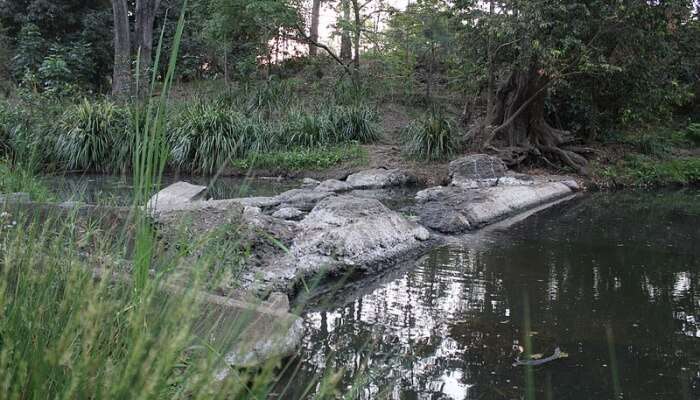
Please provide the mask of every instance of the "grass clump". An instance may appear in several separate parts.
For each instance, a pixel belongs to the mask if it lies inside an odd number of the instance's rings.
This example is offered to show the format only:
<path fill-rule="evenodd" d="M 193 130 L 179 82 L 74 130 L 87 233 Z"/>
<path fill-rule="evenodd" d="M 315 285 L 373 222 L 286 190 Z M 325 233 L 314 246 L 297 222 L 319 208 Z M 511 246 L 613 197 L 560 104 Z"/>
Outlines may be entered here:
<path fill-rule="evenodd" d="M 365 144 L 376 142 L 380 137 L 379 131 L 376 122 L 378 118 L 377 111 L 367 106 L 359 105 L 352 105 L 350 106 L 341 106 L 332 108 L 329 112 L 328 119 L 335 134 L 341 141 L 354 141 Z"/>
<path fill-rule="evenodd" d="M 403 132 L 404 140 L 404 151 L 407 156 L 411 158 L 426 160 L 443 160 L 455 154 L 458 150 L 458 143 L 457 132 L 454 122 L 449 118 L 443 114 L 438 112 L 432 112 L 413 122 L 406 127 Z"/>
<path fill-rule="evenodd" d="M 330 127 L 329 122 L 325 115 L 321 114 L 312 114 L 296 110 L 292 110 L 287 114 L 285 119 L 281 123 L 281 131 L 282 139 L 287 146 L 292 146 L 304 148 L 322 147 L 331 144 L 337 143 L 338 139 L 335 135 L 334 130 Z"/>
<path fill-rule="evenodd" d="M 21 192 L 29 194 L 31 200 L 36 201 L 46 201 L 54 199 L 51 193 L 45 183 L 35 176 L 32 171 L 19 165 L 13 165 L 7 162 L 0 162 L 0 194 L 16 193 Z"/>
<path fill-rule="evenodd" d="M 688 127 L 685 134 L 687 140 L 694 144 L 696 146 L 700 146 L 700 123 L 691 123 Z"/>
<path fill-rule="evenodd" d="M 642 155 L 630 155 L 616 165 L 598 169 L 597 178 L 605 186 L 623 186 L 646 187 L 695 185 L 700 183 L 700 158 L 680 158 L 661 160 Z"/>
<path fill-rule="evenodd" d="M 179 167 L 194 171 L 206 173 L 212 173 L 216 171 L 232 158 L 242 155 L 241 139 L 244 123 L 244 117 L 221 105 L 214 103 L 207 103 L 198 101 L 190 105 L 180 112 L 174 121 L 170 131 L 170 139 L 172 150 L 172 162 Z"/>
<path fill-rule="evenodd" d="M 260 169 L 277 173 L 281 173 L 289 171 L 314 170 L 320 170 L 329 168 L 344 163 L 349 162 L 359 165 L 366 163 L 367 157 L 366 151 L 356 144 L 343 145 L 311 148 L 295 148 L 288 150 L 283 150 L 261 153 L 253 153 L 241 159 L 233 161 L 233 167 L 240 170 Z"/>
<path fill-rule="evenodd" d="M 86 99 L 80 103 L 70 107 L 66 110 L 58 124 L 59 130 L 56 145 L 56 154 L 69 170 L 92 170 L 106 172 L 120 167 L 125 162 L 114 155 L 115 143 L 130 134 L 130 115 L 128 111 L 112 102 L 104 100 L 98 101 L 90 101 Z"/>

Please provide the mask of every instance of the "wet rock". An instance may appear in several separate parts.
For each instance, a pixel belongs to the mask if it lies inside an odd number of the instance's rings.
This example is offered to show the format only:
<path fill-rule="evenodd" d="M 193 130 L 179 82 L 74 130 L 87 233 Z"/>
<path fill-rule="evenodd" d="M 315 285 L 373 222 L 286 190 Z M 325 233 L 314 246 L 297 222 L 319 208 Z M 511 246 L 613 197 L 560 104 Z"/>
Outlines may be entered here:
<path fill-rule="evenodd" d="M 348 183 L 341 181 L 333 179 L 329 179 L 320 183 L 320 184 L 314 189 L 318 191 L 333 192 L 339 193 L 340 192 L 346 192 L 352 190 L 352 187 Z"/>
<path fill-rule="evenodd" d="M 281 207 L 292 207 L 304 211 L 309 211 L 321 200 L 334 194 L 330 192 L 311 190 L 313 189 L 293 189 L 276 196 L 276 199 L 281 203 Z"/>
<path fill-rule="evenodd" d="M 408 185 L 416 182 L 416 178 L 405 171 L 398 169 L 370 169 L 353 174 L 349 176 L 346 181 L 348 185 L 354 189 L 375 189 Z"/>
<path fill-rule="evenodd" d="M 346 271 L 379 269 L 424 248 L 425 243 L 430 239 L 430 233 L 424 228 L 389 209 L 376 200 L 342 195 L 330 197 L 322 200 L 297 226 L 298 232 L 287 255 L 265 271 L 265 280 L 274 287 L 288 287 L 303 278 L 311 278 L 319 273 L 339 274 Z"/>
<path fill-rule="evenodd" d="M 290 207 L 285 207 L 275 211 L 272 215 L 273 217 L 282 219 L 287 220 L 296 220 L 301 219 L 304 213 L 300 210 L 296 208 Z"/>
<path fill-rule="evenodd" d="M 187 204 L 201 199 L 207 188 L 205 186 L 193 185 L 189 183 L 181 181 L 173 184 L 163 189 L 154 195 L 147 203 L 147 208 L 152 214 L 156 214 L 180 209 L 187 208 Z"/>
<path fill-rule="evenodd" d="M 302 188 L 308 189 L 312 189 L 319 185 L 320 181 L 310 178 L 304 178 L 302 182 Z"/>
<path fill-rule="evenodd" d="M 456 159 L 449 164 L 449 173 L 453 185 L 468 188 L 475 188 L 493 186 L 497 183 L 499 179 L 504 177 L 507 172 L 507 168 L 504 162 L 499 158 L 484 154 L 475 154 Z"/>
<path fill-rule="evenodd" d="M 281 200 L 276 197 L 248 197 L 246 198 L 242 198 L 232 199 L 232 201 L 235 201 L 241 204 L 245 207 L 257 207 L 262 209 L 266 209 L 273 208 L 281 204 Z"/>
<path fill-rule="evenodd" d="M 567 185 L 557 182 L 531 184 L 530 185 L 489 187 L 475 190 L 456 186 L 430 188 L 420 192 L 415 196 L 418 203 L 416 207 L 420 224 L 443 233 L 451 234 L 463 232 L 496 222 L 513 215 L 572 194 L 572 190 Z"/>

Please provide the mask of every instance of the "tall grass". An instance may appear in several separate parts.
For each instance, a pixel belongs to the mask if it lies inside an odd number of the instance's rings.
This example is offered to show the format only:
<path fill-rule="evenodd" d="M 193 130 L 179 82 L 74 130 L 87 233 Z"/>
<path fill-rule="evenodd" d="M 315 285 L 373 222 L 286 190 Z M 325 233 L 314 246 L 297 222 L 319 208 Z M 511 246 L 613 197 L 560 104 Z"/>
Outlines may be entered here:
<path fill-rule="evenodd" d="M 113 102 L 105 100 L 95 102 L 85 99 L 80 103 L 67 109 L 59 123 L 59 133 L 56 145 L 56 153 L 59 159 L 63 161 L 68 169 L 75 170 L 87 170 L 108 171 L 119 165 L 120 161 L 113 151 L 118 140 L 129 135 L 130 125 L 130 116 L 127 110 L 118 106 Z"/>
<path fill-rule="evenodd" d="M 356 141 L 363 144 L 372 143 L 380 139 L 379 129 L 376 123 L 378 116 L 376 110 L 370 107 L 362 105 L 353 105 L 349 106 L 342 106 L 330 108 L 327 112 L 329 121 L 339 141 Z"/>
<path fill-rule="evenodd" d="M 179 167 L 194 171 L 200 171 L 207 174 L 215 172 L 229 160 L 240 155 L 241 151 L 242 132 L 244 127 L 244 117 L 227 108 L 214 103 L 197 102 L 181 111 L 174 122 L 169 136 L 171 141 L 173 161 Z"/>
<path fill-rule="evenodd" d="M 459 149 L 459 141 L 457 135 L 457 130 L 453 121 L 440 112 L 432 112 L 413 122 L 403 130 L 404 146 L 404 151 L 406 155 L 412 158 L 427 160 L 442 160 L 448 158 L 456 153 Z"/>

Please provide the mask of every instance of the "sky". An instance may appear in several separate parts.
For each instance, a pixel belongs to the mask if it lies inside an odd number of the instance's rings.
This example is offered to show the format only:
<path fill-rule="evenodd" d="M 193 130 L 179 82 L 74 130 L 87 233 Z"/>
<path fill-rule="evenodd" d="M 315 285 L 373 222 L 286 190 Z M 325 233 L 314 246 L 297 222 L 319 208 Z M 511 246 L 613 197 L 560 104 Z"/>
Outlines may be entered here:
<path fill-rule="evenodd" d="M 319 38 L 321 42 L 336 48 L 338 47 L 338 40 L 332 41 L 331 37 L 333 30 L 333 25 L 335 24 L 337 16 L 335 12 L 328 5 L 324 5 L 321 11 L 319 29 Z M 404 9 L 411 0 L 388 0 L 387 4 L 401 10 Z"/>

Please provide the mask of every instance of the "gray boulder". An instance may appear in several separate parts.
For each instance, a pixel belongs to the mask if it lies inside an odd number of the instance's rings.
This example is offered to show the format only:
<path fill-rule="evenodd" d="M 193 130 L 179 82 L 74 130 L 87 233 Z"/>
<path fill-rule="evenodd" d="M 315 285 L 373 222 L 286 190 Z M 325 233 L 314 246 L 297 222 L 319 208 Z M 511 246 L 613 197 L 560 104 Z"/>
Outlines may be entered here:
<path fill-rule="evenodd" d="M 449 164 L 449 173 L 453 185 L 468 188 L 475 188 L 493 186 L 497 183 L 499 179 L 504 177 L 507 172 L 507 168 L 504 162 L 499 158 L 484 154 L 475 154 L 456 159 Z"/>
<path fill-rule="evenodd" d="M 275 211 L 272 215 L 273 217 L 282 219 L 287 220 L 296 220 L 300 219 L 303 215 L 302 211 L 296 208 L 290 207 L 285 207 Z"/>
<path fill-rule="evenodd" d="M 431 236 L 426 229 L 384 206 L 378 200 L 348 196 L 333 196 L 322 200 L 297 226 L 298 233 L 294 239 L 289 251 L 278 263 L 274 263 L 264 271 L 264 280 L 274 288 L 288 288 L 303 278 L 310 278 L 320 273 L 336 274 L 351 270 L 369 270 L 381 268 L 423 250 Z"/>
<path fill-rule="evenodd" d="M 236 201 L 245 207 L 257 207 L 263 209 L 267 209 L 275 207 L 281 204 L 281 200 L 276 197 L 248 197 L 246 198 L 242 198 L 232 199 L 232 201 Z"/>
<path fill-rule="evenodd" d="M 280 207 L 292 207 L 304 211 L 309 211 L 321 200 L 334 194 L 330 192 L 318 191 L 311 189 L 293 189 L 276 196 L 276 200 L 283 205 Z"/>
<path fill-rule="evenodd" d="M 147 208 L 152 214 L 156 214 L 180 209 L 187 208 L 187 204 L 201 199 L 206 190 L 206 186 L 193 185 L 189 183 L 181 181 L 173 184 L 163 189 L 154 195 L 147 203 Z"/>
<path fill-rule="evenodd" d="M 320 182 L 318 180 L 310 178 L 304 178 L 302 182 L 302 188 L 308 189 L 312 189 L 319 185 Z"/>
<path fill-rule="evenodd" d="M 350 175 L 346 180 L 347 184 L 354 189 L 375 189 L 408 185 L 416 182 L 416 178 L 407 172 L 399 169 L 370 169 Z"/>
<path fill-rule="evenodd" d="M 549 182 L 530 185 L 489 187 L 476 190 L 472 190 L 456 186 L 430 188 L 420 192 L 416 196 L 417 204 L 416 208 L 420 223 L 424 226 L 446 234 L 460 233 L 487 225 L 547 203 L 552 202 L 573 193 L 570 187 L 565 184 L 557 182 Z"/>
<path fill-rule="evenodd" d="M 352 190 L 352 187 L 348 183 L 334 179 L 330 179 L 320 183 L 315 189 L 316 191 L 335 192 L 337 193 L 342 192 L 346 192 Z"/>

